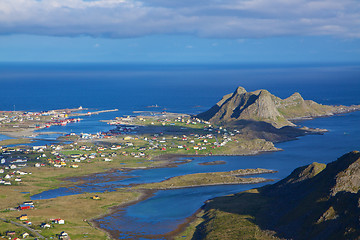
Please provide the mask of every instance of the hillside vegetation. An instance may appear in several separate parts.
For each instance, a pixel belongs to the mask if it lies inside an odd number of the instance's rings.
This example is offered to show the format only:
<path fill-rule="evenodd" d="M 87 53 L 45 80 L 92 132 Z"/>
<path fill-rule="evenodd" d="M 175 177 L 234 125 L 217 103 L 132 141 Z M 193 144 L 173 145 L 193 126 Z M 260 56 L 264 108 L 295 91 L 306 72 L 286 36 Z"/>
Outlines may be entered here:
<path fill-rule="evenodd" d="M 197 226 L 193 239 L 277 239 L 281 238 L 288 239 L 359 239 L 360 233 L 360 227 L 359 223 L 360 215 L 359 199 L 360 195 L 360 153 L 355 151 L 344 155 L 334 162 L 327 164 L 314 163 L 294 170 L 288 177 L 275 184 L 232 195 L 216 198 L 208 202 L 204 207 L 203 222 Z"/>

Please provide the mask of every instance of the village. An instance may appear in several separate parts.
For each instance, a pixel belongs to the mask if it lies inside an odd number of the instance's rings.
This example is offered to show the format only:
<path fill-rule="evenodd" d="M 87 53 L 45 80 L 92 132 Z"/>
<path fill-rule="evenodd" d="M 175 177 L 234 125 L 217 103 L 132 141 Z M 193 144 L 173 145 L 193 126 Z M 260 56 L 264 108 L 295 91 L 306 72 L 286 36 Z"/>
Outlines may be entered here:
<path fill-rule="evenodd" d="M 32 193 L 42 190 L 34 190 L 32 173 L 36 171 L 38 175 L 42 170 L 47 172 L 51 169 L 63 169 L 68 176 L 76 176 L 78 171 L 82 174 L 101 171 L 108 169 L 132 169 L 161 166 L 162 162 L 155 160 L 161 155 L 176 155 L 181 156 L 241 154 L 253 153 L 254 149 L 263 150 L 273 149 L 272 143 L 257 139 L 243 139 L 240 131 L 236 129 L 229 130 L 220 126 L 215 126 L 210 123 L 187 115 L 169 114 L 161 114 L 156 116 L 133 116 L 119 117 L 107 123 L 115 127 L 111 131 L 94 134 L 86 133 L 78 134 L 70 133 L 60 137 L 63 141 L 70 142 L 39 146 L 18 145 L 12 146 L 0 146 L 0 187 L 13 189 L 27 187 L 29 190 L 23 194 L 29 198 Z M 0 235 L 6 237 L 3 239 L 13 239 L 38 238 L 35 233 L 41 232 L 41 236 L 63 239 L 70 239 L 69 234 L 60 226 L 67 226 L 66 220 L 61 216 L 55 216 L 45 219 L 36 218 L 33 222 L 29 213 L 37 210 L 36 202 L 26 201 L 24 202 L 13 202 L 13 206 L 0 210 L 4 212 L 19 212 L 19 214 L 10 214 L 10 218 L 2 219 L 6 225 L 5 229 L 0 222 Z M 50 179 L 55 182 L 37 184 L 46 187 L 54 187 L 58 180 Z M 95 201 L 101 199 L 101 194 L 86 197 Z M 20 122 L 19 117 L 11 120 L 16 124 Z M 33 116 L 28 114 L 20 114 L 28 117 Z M 55 123 L 54 114 L 51 120 Z M 15 227 L 14 231 L 9 226 Z M 45 112 L 43 117 L 48 116 Z"/>
<path fill-rule="evenodd" d="M 77 168 L 83 164 L 88 164 L 95 161 L 100 162 L 121 161 L 122 158 L 142 159 L 146 161 L 150 160 L 155 156 L 163 154 L 196 155 L 210 155 L 218 152 L 228 143 L 232 141 L 238 142 L 236 136 L 237 130 L 233 133 L 221 128 L 214 128 L 208 123 L 203 123 L 198 120 L 194 121 L 186 120 L 185 125 L 181 124 L 181 130 L 171 130 L 177 122 L 184 123 L 184 119 L 176 119 L 174 120 L 165 119 L 150 123 L 153 126 L 159 126 L 163 132 L 155 133 L 138 133 L 139 128 L 146 128 L 146 126 L 120 125 L 115 129 L 103 134 L 82 134 L 78 135 L 71 133 L 61 137 L 68 140 L 76 140 L 69 144 L 62 144 L 38 146 L 26 146 L 0 147 L 0 184 L 7 185 L 15 185 L 21 183 L 21 176 L 26 175 L 30 173 L 19 170 L 29 165 L 36 167 L 42 167 L 49 166 L 57 168 L 66 167 L 73 168 Z M 142 117 L 133 119 L 133 121 L 143 121 Z M 171 127 L 165 129 L 166 125 Z M 184 128 L 187 125 L 191 126 Z"/>
<path fill-rule="evenodd" d="M 0 127 L 1 131 L 10 131 L 8 132 L 15 131 L 10 129 L 13 128 L 17 129 L 26 128 L 36 128 L 34 129 L 48 128 L 55 125 L 60 125 L 64 126 L 71 122 L 78 122 L 82 119 L 78 118 L 69 118 L 74 115 L 74 112 L 84 110 L 82 107 L 80 107 L 76 109 L 70 109 L 54 110 L 38 112 L 11 111 L 0 111 Z"/>

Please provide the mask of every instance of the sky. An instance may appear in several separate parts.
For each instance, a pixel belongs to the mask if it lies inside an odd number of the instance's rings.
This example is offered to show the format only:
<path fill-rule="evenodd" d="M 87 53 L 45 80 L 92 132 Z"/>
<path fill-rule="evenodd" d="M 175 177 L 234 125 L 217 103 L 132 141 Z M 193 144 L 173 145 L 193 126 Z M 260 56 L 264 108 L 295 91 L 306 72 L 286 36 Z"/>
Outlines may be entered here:
<path fill-rule="evenodd" d="M 286 62 L 292 63 L 323 62 L 337 63 L 360 62 L 360 1 L 356 0 L 206 0 L 185 0 L 179 1 L 167 0 L 0 0 L 0 62 L 108 62 L 131 63 L 253 63 Z"/>

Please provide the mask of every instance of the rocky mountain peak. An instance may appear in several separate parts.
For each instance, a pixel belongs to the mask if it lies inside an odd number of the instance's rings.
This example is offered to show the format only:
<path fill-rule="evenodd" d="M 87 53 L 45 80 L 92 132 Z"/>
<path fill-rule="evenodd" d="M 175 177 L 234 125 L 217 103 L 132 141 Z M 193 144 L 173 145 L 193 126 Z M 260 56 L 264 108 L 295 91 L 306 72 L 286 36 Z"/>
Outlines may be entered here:
<path fill-rule="evenodd" d="M 303 99 L 300 93 L 296 92 L 286 99 L 282 99 L 273 95 L 268 91 L 263 89 L 251 92 L 247 92 L 243 87 L 239 86 L 233 93 L 225 95 L 220 101 L 209 110 L 197 115 L 198 118 L 215 123 L 229 123 L 241 120 L 249 120 L 266 122 L 272 124 L 274 127 L 279 128 L 286 126 L 294 126 L 290 119 L 331 115 L 333 112 L 337 112 L 339 107 L 322 105 L 312 101 Z"/>
<path fill-rule="evenodd" d="M 238 87 L 237 88 L 234 93 L 235 94 L 242 94 L 248 92 L 245 90 L 246 89 L 240 86 Z"/>

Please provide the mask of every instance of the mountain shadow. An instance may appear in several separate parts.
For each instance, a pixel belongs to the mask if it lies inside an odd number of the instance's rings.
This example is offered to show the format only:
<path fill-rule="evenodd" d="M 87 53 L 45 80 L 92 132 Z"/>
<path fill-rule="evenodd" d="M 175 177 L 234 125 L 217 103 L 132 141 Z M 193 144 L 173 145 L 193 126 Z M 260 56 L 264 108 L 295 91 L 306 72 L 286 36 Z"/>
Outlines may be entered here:
<path fill-rule="evenodd" d="M 213 199 L 207 202 L 203 208 L 205 212 L 203 216 L 204 220 L 196 229 L 193 239 L 300 239 L 360 239 L 360 162 L 360 154 L 357 150 L 344 155 L 334 162 L 327 164 L 313 163 L 309 165 L 295 169 L 288 177 L 274 184 L 240 193 Z"/>

